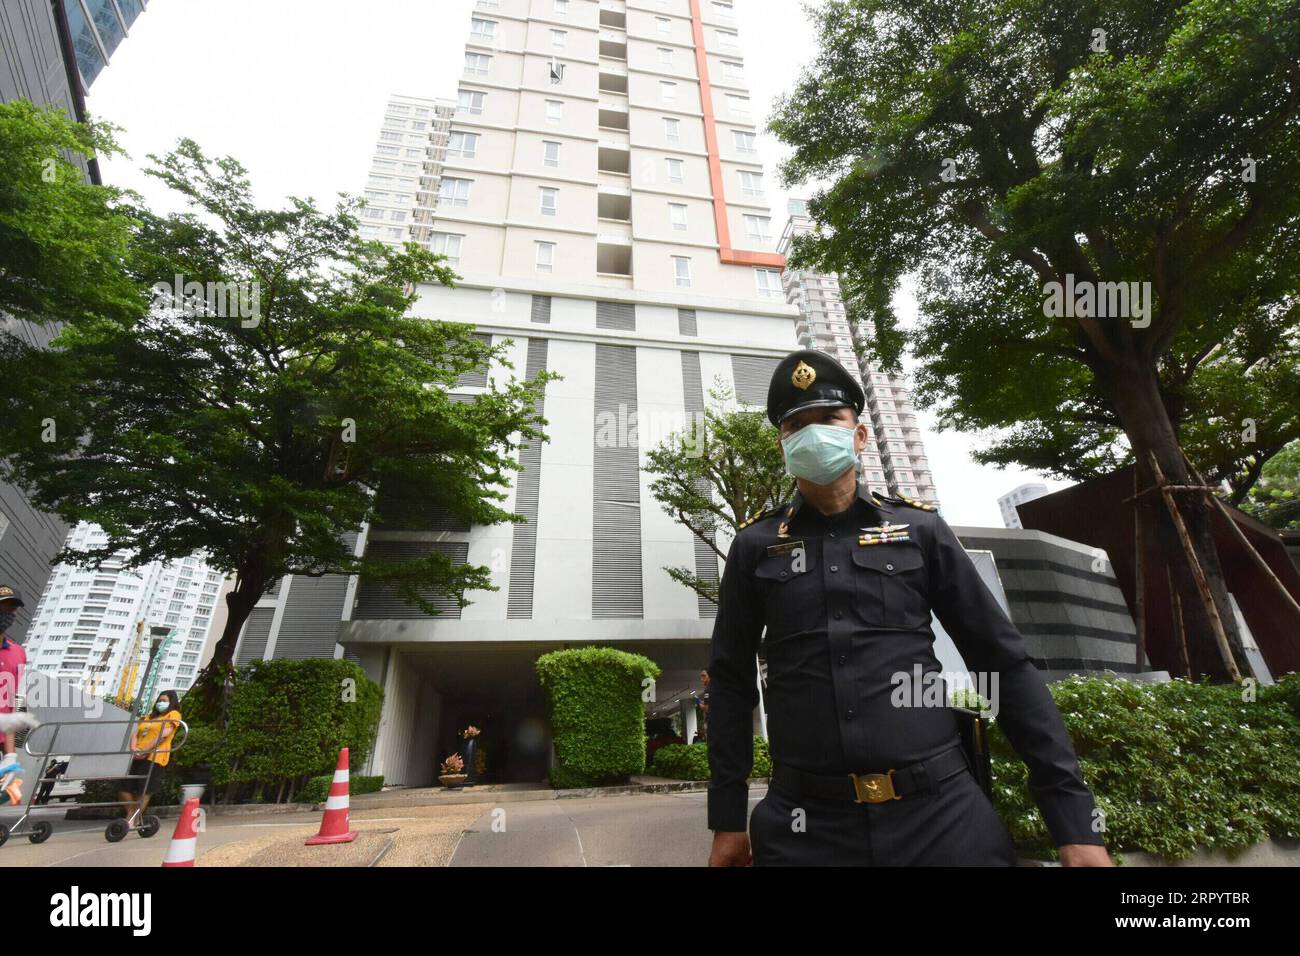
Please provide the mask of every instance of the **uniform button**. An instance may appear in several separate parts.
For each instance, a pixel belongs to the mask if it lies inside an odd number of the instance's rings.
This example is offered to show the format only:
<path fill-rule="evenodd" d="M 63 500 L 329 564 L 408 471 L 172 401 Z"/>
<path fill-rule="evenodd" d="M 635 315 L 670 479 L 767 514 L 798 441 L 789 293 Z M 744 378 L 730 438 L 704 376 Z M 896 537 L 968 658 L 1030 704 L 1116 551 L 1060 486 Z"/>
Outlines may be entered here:
<path fill-rule="evenodd" d="M 828 533 L 830 538 L 835 538 L 836 536 L 836 532 L 832 531 Z"/>
<path fill-rule="evenodd" d="M 846 663 L 846 656 L 842 655 L 838 659 L 838 663 L 842 665 Z"/>
<path fill-rule="evenodd" d="M 886 565 L 886 570 L 891 571 L 891 573 L 894 569 L 894 565 L 891 563 Z"/>
<path fill-rule="evenodd" d="M 846 720 L 852 720 L 855 715 L 855 711 L 851 709 L 847 711 L 846 716 Z"/>
<path fill-rule="evenodd" d="M 836 565 L 832 565 L 830 569 L 833 573 L 838 571 L 838 566 Z"/>

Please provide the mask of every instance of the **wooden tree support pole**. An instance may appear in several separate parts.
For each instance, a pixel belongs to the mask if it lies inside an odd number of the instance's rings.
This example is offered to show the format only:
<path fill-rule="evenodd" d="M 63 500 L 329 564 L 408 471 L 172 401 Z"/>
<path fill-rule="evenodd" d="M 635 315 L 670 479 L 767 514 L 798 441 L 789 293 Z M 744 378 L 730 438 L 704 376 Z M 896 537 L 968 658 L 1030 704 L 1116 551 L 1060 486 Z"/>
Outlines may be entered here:
<path fill-rule="evenodd" d="M 1254 564 L 1275 587 L 1294 611 L 1300 617 L 1300 604 L 1250 541 L 1233 518 L 1227 507 L 1218 497 L 1211 493 L 1209 497 L 1228 524 L 1238 539 L 1244 546 L 1249 557 Z M 1189 468 L 1196 477 L 1198 481 L 1202 480 L 1184 453 Z"/>
<path fill-rule="evenodd" d="M 1146 615 L 1144 553 L 1143 544 L 1141 504 L 1134 499 L 1134 506 L 1135 588 L 1136 664 L 1139 671 L 1145 668 L 1144 662 L 1147 624 Z M 1133 465 L 1135 498 L 1139 482 L 1137 462 Z"/>
<path fill-rule="evenodd" d="M 1207 613 L 1223 663 L 1230 679 L 1235 682 L 1241 682 L 1241 675 L 1227 638 L 1226 632 L 1203 569 L 1196 555 L 1191 537 L 1171 491 L 1165 487 L 1165 480 L 1157 460 L 1152 452 L 1148 452 L 1149 463 L 1157 486 L 1161 488 L 1162 495 L 1189 563 L 1196 586 Z"/>

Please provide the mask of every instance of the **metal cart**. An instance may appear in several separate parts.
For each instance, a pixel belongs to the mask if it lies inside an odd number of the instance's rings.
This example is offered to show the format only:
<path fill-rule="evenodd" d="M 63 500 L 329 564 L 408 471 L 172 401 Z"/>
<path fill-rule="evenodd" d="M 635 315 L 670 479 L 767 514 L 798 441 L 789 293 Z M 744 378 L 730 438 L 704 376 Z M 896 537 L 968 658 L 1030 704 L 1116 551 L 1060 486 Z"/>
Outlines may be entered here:
<path fill-rule="evenodd" d="M 65 813 L 67 808 L 37 802 L 44 784 L 101 781 L 141 781 L 144 792 L 158 769 L 155 761 L 149 760 L 144 774 L 119 773 L 72 776 L 54 771 L 55 761 L 67 756 L 74 761 L 79 758 L 136 756 L 130 744 L 141 718 L 115 721 L 68 721 L 44 723 L 27 734 L 23 747 L 26 754 L 34 758 L 41 769 L 36 779 L 25 781 L 30 786 L 25 806 L 17 822 L 11 825 L 0 824 L 0 847 L 11 837 L 24 836 L 33 844 L 44 843 L 53 833 L 53 823 L 33 816 L 45 813 Z M 113 726 L 125 726 L 123 746 L 116 750 L 81 751 L 57 746 L 60 733 L 66 728 L 85 728 L 97 731 Z M 129 816 L 114 818 L 106 825 L 105 838 L 112 843 L 121 842 L 133 829 L 143 838 L 153 837 L 161 828 L 161 819 L 155 815 L 141 812 L 137 805 Z M 188 737 L 188 725 L 182 720 L 169 722 L 178 724 L 170 739 L 169 751 L 173 753 L 182 748 Z M 126 806 L 122 801 L 78 803 L 77 809 L 104 808 Z M 33 750 L 34 738 L 50 730 L 48 745 L 42 742 L 43 749 Z M 157 752 L 161 740 L 152 749 L 140 753 L 147 755 Z"/>

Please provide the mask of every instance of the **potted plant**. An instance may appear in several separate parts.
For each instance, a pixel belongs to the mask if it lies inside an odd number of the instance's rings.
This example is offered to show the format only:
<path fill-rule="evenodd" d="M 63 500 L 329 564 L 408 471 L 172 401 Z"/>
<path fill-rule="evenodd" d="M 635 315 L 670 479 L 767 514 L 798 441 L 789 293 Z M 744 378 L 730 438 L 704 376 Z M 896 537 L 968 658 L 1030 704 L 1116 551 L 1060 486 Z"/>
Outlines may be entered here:
<path fill-rule="evenodd" d="M 449 788 L 454 788 L 462 785 L 466 782 L 467 776 L 464 772 L 464 761 L 460 754 L 454 753 L 441 762 L 439 780 L 442 785 Z"/>
<path fill-rule="evenodd" d="M 476 758 L 478 754 L 478 738 L 481 732 L 476 726 L 470 725 L 462 732 L 461 736 L 465 742 L 463 751 L 464 763 L 470 784 L 476 783 L 480 767 L 480 761 Z"/>

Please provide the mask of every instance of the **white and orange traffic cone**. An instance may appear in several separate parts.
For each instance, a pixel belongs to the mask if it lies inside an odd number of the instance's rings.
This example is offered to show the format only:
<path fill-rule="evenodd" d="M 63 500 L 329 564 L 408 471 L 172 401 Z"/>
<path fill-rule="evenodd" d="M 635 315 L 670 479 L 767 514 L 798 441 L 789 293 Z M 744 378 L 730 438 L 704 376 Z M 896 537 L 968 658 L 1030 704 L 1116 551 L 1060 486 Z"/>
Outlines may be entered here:
<path fill-rule="evenodd" d="M 358 832 L 349 830 L 349 748 L 343 748 L 340 752 L 337 765 L 325 806 L 321 826 L 317 835 L 307 839 L 305 845 L 332 844 L 350 842 L 356 838 Z"/>
<path fill-rule="evenodd" d="M 193 867 L 196 853 L 198 819 L 201 813 L 198 797 L 191 797 L 185 804 L 180 814 L 174 834 L 162 863 L 162 867 Z"/>

